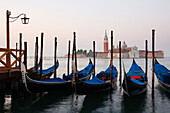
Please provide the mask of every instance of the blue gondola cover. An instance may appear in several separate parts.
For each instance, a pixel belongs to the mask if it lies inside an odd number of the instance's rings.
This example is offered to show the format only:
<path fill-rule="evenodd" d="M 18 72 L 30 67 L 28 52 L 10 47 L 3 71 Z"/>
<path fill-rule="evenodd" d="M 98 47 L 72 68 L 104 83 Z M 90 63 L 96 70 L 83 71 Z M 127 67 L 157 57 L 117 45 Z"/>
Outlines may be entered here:
<path fill-rule="evenodd" d="M 156 63 L 155 66 L 155 73 L 158 78 L 164 83 L 166 83 L 170 84 L 170 70 L 169 70 L 164 66 L 158 63 Z"/>

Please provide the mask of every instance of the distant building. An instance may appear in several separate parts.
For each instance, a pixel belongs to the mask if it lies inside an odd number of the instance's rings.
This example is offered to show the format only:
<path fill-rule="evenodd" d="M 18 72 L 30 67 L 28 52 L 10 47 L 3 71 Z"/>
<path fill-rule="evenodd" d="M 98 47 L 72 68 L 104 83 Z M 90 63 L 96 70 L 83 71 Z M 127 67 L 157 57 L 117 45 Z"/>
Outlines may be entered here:
<path fill-rule="evenodd" d="M 160 50 L 159 51 L 155 51 L 155 57 L 158 58 L 164 58 L 164 51 Z M 146 54 L 145 50 L 139 50 L 139 56 L 140 58 L 144 58 Z M 152 58 L 152 51 L 148 51 L 148 58 Z"/>
<path fill-rule="evenodd" d="M 144 50 L 138 50 L 138 47 L 137 46 L 129 47 L 127 45 L 125 42 L 126 41 L 124 41 L 121 48 L 121 57 L 124 58 L 145 58 L 145 54 L 146 54 Z M 104 45 L 104 52 L 96 52 L 96 57 L 99 58 L 110 58 L 111 56 L 111 50 L 108 49 L 108 39 L 106 30 L 105 30 Z M 115 58 L 119 58 L 119 49 L 118 47 L 116 48 L 115 49 L 113 45 L 113 57 Z M 164 58 L 164 52 L 160 50 L 159 51 L 155 51 L 155 57 L 160 58 Z M 148 53 L 148 57 L 150 58 L 152 57 L 152 53 L 150 50 Z"/>
<path fill-rule="evenodd" d="M 137 47 L 135 46 L 133 47 L 131 47 L 131 51 L 129 51 L 129 57 L 132 58 L 139 58 L 139 52 Z"/>
<path fill-rule="evenodd" d="M 96 52 L 96 57 L 99 58 L 109 58 L 109 56 L 108 52 Z"/>
<path fill-rule="evenodd" d="M 146 54 L 145 50 L 138 50 L 138 47 L 137 46 L 129 47 L 128 46 L 125 42 L 126 41 L 124 41 L 121 48 L 121 57 L 124 58 L 145 58 L 145 54 Z M 104 51 L 102 52 L 96 52 L 95 55 L 96 53 L 96 58 L 110 58 L 111 56 L 111 50 L 108 49 L 108 39 L 107 32 L 105 29 L 104 44 Z M 115 58 L 119 58 L 119 50 L 118 45 L 116 49 L 114 45 L 113 47 L 113 57 Z M 160 50 L 159 51 L 155 51 L 155 57 L 158 58 L 164 58 L 164 51 Z M 77 57 L 80 58 L 86 58 L 87 56 L 83 54 L 77 54 Z M 148 51 L 148 58 L 152 58 L 152 52 L 150 51 Z M 68 55 L 63 56 L 66 57 L 68 57 Z M 93 52 L 90 53 L 93 54 Z M 72 57 L 72 55 L 69 56 Z M 89 55 L 92 56 L 94 55 Z"/>

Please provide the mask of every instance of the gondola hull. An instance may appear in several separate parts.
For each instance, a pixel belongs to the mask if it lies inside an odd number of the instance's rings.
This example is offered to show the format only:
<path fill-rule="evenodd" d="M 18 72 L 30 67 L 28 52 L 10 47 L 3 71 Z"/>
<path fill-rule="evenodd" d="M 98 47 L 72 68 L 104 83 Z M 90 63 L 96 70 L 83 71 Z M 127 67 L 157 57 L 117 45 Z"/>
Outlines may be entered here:
<path fill-rule="evenodd" d="M 37 73 L 31 70 L 29 71 L 28 72 L 28 76 L 33 79 L 37 79 L 37 80 L 41 78 L 44 79 L 49 79 L 52 75 L 54 72 L 55 71 L 52 71 L 48 73 L 42 74 L 42 77 L 40 77 L 40 73 Z"/>
<path fill-rule="evenodd" d="M 83 95 L 84 94 L 88 94 L 101 92 L 105 91 L 110 90 L 110 83 L 100 84 L 87 84 L 83 82 L 79 82 L 81 83 L 76 84 L 76 88 L 77 94 Z"/>
<path fill-rule="evenodd" d="M 128 95 L 129 96 L 138 95 L 143 93 L 147 91 L 147 76 L 143 71 L 141 67 L 137 65 L 134 59 L 133 58 L 133 62 L 130 69 L 129 70 L 127 74 L 125 71 L 125 67 L 124 70 L 124 78 L 122 86 L 123 88 L 124 93 Z"/>
<path fill-rule="evenodd" d="M 82 70 L 77 72 L 79 81 L 86 81 L 90 79 L 92 71 L 93 71 L 93 65 L 91 61 L 92 60 L 90 60 L 88 65 L 83 69 Z M 69 81 L 67 80 L 72 80 L 72 73 L 70 74 L 65 76 L 65 75 L 64 73 L 63 79 Z"/>
<path fill-rule="evenodd" d="M 155 66 L 154 64 L 155 69 L 155 73 L 160 86 L 162 87 L 160 88 L 162 88 L 169 93 L 170 93 L 170 70 L 168 69 L 163 65 L 158 62 L 156 58 L 155 60 Z"/>
<path fill-rule="evenodd" d="M 42 81 L 38 80 L 40 81 L 36 80 L 33 80 L 26 76 L 26 87 L 28 91 L 33 93 L 46 92 L 52 91 L 57 92 L 71 92 L 73 90 L 71 81 L 68 81 L 62 82 L 63 81 L 59 82 L 52 82 L 54 81 L 50 82 L 44 82 L 41 80 Z"/>
<path fill-rule="evenodd" d="M 159 78 L 156 79 L 158 80 L 160 87 L 161 85 L 161 89 L 162 88 L 169 93 L 170 93 L 170 85 L 168 84 L 166 84 L 159 80 Z"/>
<path fill-rule="evenodd" d="M 96 93 L 110 91 L 111 89 L 111 85 L 110 81 L 108 81 L 102 84 L 89 84 L 81 81 L 77 83 L 76 86 L 76 90 L 77 94 L 84 95 Z M 116 77 L 113 81 L 112 87 L 113 86 L 114 87 L 116 83 L 117 79 Z"/>
<path fill-rule="evenodd" d="M 28 76 L 33 79 L 38 79 L 36 80 L 41 79 L 49 79 L 52 75 L 54 72 L 54 64 L 53 66 L 47 69 L 42 70 L 42 75 L 40 78 L 40 71 L 39 69 L 37 73 L 35 70 L 35 67 L 29 69 L 28 72 Z M 56 70 L 59 66 L 59 64 L 57 60 L 56 65 Z"/>
<path fill-rule="evenodd" d="M 123 89 L 124 93 L 128 95 L 129 96 L 131 96 L 141 94 L 147 91 L 147 84 L 145 83 L 144 85 L 140 85 L 135 83 L 129 79 L 124 79 L 123 82 Z"/>

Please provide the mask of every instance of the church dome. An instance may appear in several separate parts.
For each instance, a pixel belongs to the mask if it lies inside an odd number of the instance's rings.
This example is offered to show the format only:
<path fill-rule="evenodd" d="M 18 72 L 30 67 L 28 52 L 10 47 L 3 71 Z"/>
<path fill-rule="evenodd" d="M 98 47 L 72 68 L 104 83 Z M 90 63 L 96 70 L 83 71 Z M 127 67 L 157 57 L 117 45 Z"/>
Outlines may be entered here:
<path fill-rule="evenodd" d="M 131 48 L 133 49 L 131 50 L 133 50 L 137 51 L 138 49 L 139 48 L 135 46 Z"/>
<path fill-rule="evenodd" d="M 125 40 L 122 45 L 122 48 L 127 48 L 127 43 L 126 45 Z"/>

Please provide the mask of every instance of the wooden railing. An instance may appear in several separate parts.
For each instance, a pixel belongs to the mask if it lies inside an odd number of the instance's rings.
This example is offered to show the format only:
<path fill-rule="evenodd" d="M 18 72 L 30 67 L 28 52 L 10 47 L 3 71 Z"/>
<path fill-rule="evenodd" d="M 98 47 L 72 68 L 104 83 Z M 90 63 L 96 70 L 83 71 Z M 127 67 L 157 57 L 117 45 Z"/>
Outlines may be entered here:
<path fill-rule="evenodd" d="M 1 48 L 0 47 L 0 52 L 4 52 L 3 53 L 0 57 L 0 63 L 4 65 L 0 67 L 0 71 L 5 70 L 7 70 L 11 71 L 11 69 L 20 69 L 20 67 L 14 67 L 14 63 L 15 65 L 17 61 L 21 61 L 21 58 L 24 54 L 24 50 L 13 49 Z M 16 57 L 18 56 L 14 54 L 14 51 L 20 51 L 21 53 L 18 57 Z M 15 59 L 12 63 L 11 61 L 11 57 L 12 55 Z M 6 62 L 2 60 L 6 55 Z"/>

